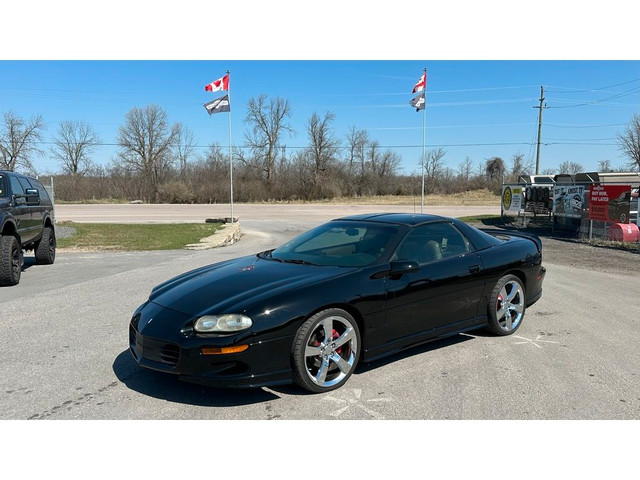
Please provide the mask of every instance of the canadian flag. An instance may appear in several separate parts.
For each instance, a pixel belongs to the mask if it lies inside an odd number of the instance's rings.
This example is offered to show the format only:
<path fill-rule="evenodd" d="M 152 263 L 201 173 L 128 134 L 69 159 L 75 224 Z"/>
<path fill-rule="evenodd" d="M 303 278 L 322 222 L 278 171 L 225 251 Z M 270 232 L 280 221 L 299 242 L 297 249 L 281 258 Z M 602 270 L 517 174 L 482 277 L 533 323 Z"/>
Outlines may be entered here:
<path fill-rule="evenodd" d="M 205 85 L 205 91 L 209 91 L 214 92 L 221 90 L 229 91 L 229 73 L 223 77 L 209 84 Z"/>
<path fill-rule="evenodd" d="M 414 86 L 412 92 L 413 93 L 419 92 L 425 89 L 426 85 L 426 72 L 425 72 Z"/>

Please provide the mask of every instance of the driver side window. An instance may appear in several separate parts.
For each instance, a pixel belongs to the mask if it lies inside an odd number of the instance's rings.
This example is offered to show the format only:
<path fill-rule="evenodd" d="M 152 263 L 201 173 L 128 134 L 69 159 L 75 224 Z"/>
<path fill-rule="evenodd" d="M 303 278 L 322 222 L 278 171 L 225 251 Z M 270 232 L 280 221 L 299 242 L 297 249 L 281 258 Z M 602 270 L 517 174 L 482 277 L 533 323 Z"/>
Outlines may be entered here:
<path fill-rule="evenodd" d="M 420 226 L 413 229 L 408 235 L 398 250 L 396 255 L 396 259 L 401 260 L 414 260 L 421 264 L 437 261 L 441 259 L 463 255 L 470 252 L 471 248 L 468 241 L 451 223 L 445 222 L 439 222 Z"/>

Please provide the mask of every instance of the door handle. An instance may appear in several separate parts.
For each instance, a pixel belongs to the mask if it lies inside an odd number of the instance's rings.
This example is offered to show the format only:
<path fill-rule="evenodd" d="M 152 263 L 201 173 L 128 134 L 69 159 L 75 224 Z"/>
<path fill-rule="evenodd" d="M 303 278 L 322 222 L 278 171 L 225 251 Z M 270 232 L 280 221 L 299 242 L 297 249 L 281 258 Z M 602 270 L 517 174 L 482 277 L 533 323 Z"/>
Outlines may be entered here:
<path fill-rule="evenodd" d="M 480 266 L 478 265 L 472 265 L 468 267 L 469 274 L 470 273 L 476 273 L 480 271 Z"/>

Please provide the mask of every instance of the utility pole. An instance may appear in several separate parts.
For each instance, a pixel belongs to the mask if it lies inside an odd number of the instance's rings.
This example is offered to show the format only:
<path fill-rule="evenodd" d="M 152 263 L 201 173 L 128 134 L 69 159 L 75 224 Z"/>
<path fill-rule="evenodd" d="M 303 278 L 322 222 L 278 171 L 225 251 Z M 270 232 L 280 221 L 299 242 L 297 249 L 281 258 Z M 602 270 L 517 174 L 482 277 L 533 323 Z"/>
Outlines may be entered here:
<path fill-rule="evenodd" d="M 535 174 L 538 175 L 539 173 L 540 149 L 541 141 L 542 113 L 543 109 L 547 107 L 543 105 L 544 99 L 544 89 L 541 85 L 540 105 L 539 106 L 535 106 L 532 108 L 538 108 L 539 110 L 538 130 L 537 147 L 536 163 L 535 170 Z"/>

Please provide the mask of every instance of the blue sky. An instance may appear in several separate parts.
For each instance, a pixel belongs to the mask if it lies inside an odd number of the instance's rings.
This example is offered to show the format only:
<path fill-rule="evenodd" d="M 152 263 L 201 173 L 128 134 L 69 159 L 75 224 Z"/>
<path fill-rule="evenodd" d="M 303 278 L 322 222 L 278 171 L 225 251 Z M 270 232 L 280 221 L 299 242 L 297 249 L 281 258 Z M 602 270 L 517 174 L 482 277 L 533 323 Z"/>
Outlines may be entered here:
<path fill-rule="evenodd" d="M 538 104 L 540 85 L 544 85 L 547 108 L 544 113 L 541 169 L 557 167 L 560 162 L 567 160 L 582 163 L 587 170 L 596 170 L 598 160 L 610 160 L 615 167 L 625 161 L 618 149 L 615 136 L 640 108 L 640 61 L 415 61 L 186 61 L 106 61 L 0 61 L 0 112 L 11 110 L 25 117 L 40 113 L 48 125 L 44 141 L 50 141 L 61 120 L 83 120 L 93 125 L 105 143 L 116 143 L 118 129 L 129 109 L 155 103 L 167 110 L 170 121 L 180 121 L 192 129 L 199 145 L 205 146 L 213 142 L 228 146 L 228 123 L 226 114 L 208 116 L 201 104 L 220 95 L 204 91 L 204 85 L 231 71 L 232 134 L 234 143 L 242 143 L 247 126 L 243 123 L 248 98 L 262 94 L 287 98 L 292 108 L 291 123 L 296 134 L 283 142 L 290 147 L 306 146 L 305 122 L 313 112 L 333 111 L 336 116 L 334 133 L 343 138 L 351 125 L 364 129 L 383 146 L 392 146 L 402 157 L 402 172 L 407 173 L 418 171 L 418 159 L 422 149 L 422 115 L 408 105 L 412 88 L 424 68 L 428 69 L 427 100 L 427 148 L 442 146 L 446 151 L 446 164 L 455 170 L 468 154 L 476 164 L 492 156 L 500 156 L 508 161 L 516 152 L 534 160 L 538 110 L 532 107 Z M 48 153 L 34 161 L 38 173 L 55 172 L 60 168 Z M 106 164 L 116 155 L 116 146 L 100 146 L 94 156 L 97 163 Z"/>

